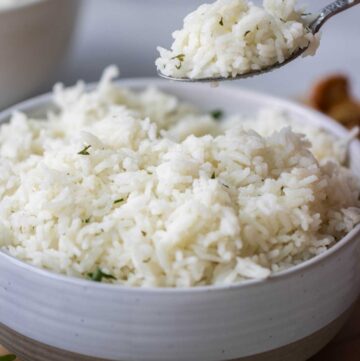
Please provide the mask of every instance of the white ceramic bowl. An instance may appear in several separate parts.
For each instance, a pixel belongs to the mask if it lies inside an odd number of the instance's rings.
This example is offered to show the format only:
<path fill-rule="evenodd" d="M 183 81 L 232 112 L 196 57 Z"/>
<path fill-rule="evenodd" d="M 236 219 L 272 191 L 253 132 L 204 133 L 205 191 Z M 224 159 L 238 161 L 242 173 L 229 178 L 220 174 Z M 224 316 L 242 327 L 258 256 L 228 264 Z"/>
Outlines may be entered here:
<path fill-rule="evenodd" d="M 0 109 L 10 105 L 32 95 L 53 79 L 50 79 L 58 65 L 62 61 L 73 32 L 78 6 L 78 0 L 30 0 L 18 5 L 10 6 L 0 10 Z"/>
<path fill-rule="evenodd" d="M 319 350 L 335 335 L 346 319 L 360 292 L 360 225 L 324 254 L 284 272 L 279 273 L 264 281 L 250 281 L 228 287 L 202 287 L 191 289 L 142 289 L 94 283 L 90 281 L 70 278 L 35 268 L 0 252 L 0 342 L 27 361 L 104 360 L 169 361 L 270 360 L 303 361 Z M 278 106 L 288 111 L 296 121 L 316 124 L 341 137 L 349 134 L 344 128 L 322 115 L 291 102 L 230 87 L 211 88 L 207 85 L 181 84 L 148 79 L 121 81 L 121 84 L 139 90 L 150 83 L 206 109 L 222 108 L 229 112 L 253 112 L 264 106 Z M 21 104 L 15 108 L 28 112 L 41 112 L 49 105 L 50 97 L 46 95 Z M 360 143 L 354 140 L 350 148 L 349 160 L 352 170 L 360 175 Z M 6 121 L 12 109 L 0 114 L 0 122 Z"/>

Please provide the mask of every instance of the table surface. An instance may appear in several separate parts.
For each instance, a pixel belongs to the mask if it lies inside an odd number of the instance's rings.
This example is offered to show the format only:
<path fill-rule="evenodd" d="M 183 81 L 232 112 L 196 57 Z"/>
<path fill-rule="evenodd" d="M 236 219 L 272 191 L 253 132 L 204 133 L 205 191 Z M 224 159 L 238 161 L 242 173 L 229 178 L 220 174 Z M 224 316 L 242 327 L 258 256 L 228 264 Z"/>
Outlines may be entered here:
<path fill-rule="evenodd" d="M 310 361 L 359 361 L 360 349 L 360 300 L 357 306 L 348 323 L 347 323 L 339 334 L 332 342 L 317 355 L 313 357 Z M 0 356 L 7 354 L 6 350 L 0 346 Z M 16 361 L 20 361 L 19 359 Z"/>

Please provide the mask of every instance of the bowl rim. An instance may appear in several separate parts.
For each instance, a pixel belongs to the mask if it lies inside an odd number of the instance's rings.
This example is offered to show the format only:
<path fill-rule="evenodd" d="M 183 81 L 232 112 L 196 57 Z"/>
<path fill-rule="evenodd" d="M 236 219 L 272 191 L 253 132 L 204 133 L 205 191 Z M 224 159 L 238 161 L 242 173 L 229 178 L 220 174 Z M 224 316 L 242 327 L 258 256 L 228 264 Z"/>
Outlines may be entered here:
<path fill-rule="evenodd" d="M 43 2 L 47 2 L 50 0 L 27 0 L 27 1 L 19 3 L 17 3 L 6 6 L 2 9 L 0 9 L 0 15 L 3 14 L 7 14 L 11 12 L 16 12 L 14 11 L 19 10 L 24 8 L 28 8 L 34 6 Z"/>
<path fill-rule="evenodd" d="M 252 287 L 266 284 L 273 281 L 278 281 L 302 273 L 334 256 L 339 251 L 352 243 L 360 240 L 360 223 L 334 245 L 324 252 L 289 268 L 272 274 L 267 279 L 250 279 L 237 283 L 226 285 L 210 285 L 178 288 L 172 287 L 137 287 L 118 284 L 114 284 L 95 282 L 84 278 L 80 278 L 57 273 L 53 271 L 38 267 L 12 256 L 0 249 L 0 258 L 10 262 L 14 266 L 24 271 L 33 272 L 39 276 L 46 277 L 51 280 L 65 283 L 81 287 L 108 290 L 116 292 L 121 292 L 165 294 L 189 294 L 205 292 L 209 292 L 230 291 L 235 289 Z M 232 85 L 225 85 L 222 90 L 236 92 L 239 97 L 249 97 L 254 98 L 261 102 L 271 103 L 278 107 L 282 107 L 288 110 L 296 111 L 302 113 L 310 118 L 316 117 L 323 122 L 327 122 L 331 127 L 344 135 L 350 135 L 350 131 L 332 119 L 317 111 L 288 99 L 278 97 Z M 52 105 L 52 91 L 29 99 L 14 105 L 4 110 L 0 111 L 0 126 L 4 119 L 9 118 L 13 112 L 18 110 L 26 112 L 37 107 Z M 160 87 L 168 82 L 164 80 L 152 77 L 144 77 L 140 78 L 126 78 L 114 81 L 117 86 L 126 87 L 136 87 L 143 88 L 147 86 L 151 86 Z M 99 82 L 85 84 L 86 91 L 94 89 Z M 360 153 L 360 141 L 354 138 L 351 143 L 358 148 Z M 206 84 L 195 84 L 196 87 L 207 88 Z M 179 83 L 171 83 L 175 88 Z"/>

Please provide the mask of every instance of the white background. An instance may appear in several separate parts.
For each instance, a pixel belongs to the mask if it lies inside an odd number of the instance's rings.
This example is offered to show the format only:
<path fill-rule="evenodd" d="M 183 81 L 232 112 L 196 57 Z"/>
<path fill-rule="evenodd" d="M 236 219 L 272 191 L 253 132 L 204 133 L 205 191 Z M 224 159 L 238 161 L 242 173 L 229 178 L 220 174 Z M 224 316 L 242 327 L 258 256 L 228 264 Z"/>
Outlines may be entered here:
<path fill-rule="evenodd" d="M 127 77 L 156 76 L 154 61 L 157 55 L 156 45 L 169 46 L 171 42 L 171 32 L 181 26 L 183 17 L 190 11 L 196 8 L 204 0 L 83 0 L 81 15 L 71 51 L 65 65 L 57 76 L 57 80 L 70 84 L 80 78 L 89 81 L 97 80 L 104 66 L 111 64 L 116 64 L 120 67 L 122 76 Z M 356 93 L 360 96 L 360 4 L 330 20 L 323 28 L 321 46 L 316 56 L 312 58 L 301 59 L 275 72 L 248 80 L 236 81 L 237 85 L 283 96 L 293 96 L 305 93 L 312 81 L 324 74 L 339 72 L 345 73 L 351 76 Z M 316 10 L 327 4 L 331 0 L 308 0 L 310 10 Z M 299 5 L 304 2 L 299 0 Z"/>

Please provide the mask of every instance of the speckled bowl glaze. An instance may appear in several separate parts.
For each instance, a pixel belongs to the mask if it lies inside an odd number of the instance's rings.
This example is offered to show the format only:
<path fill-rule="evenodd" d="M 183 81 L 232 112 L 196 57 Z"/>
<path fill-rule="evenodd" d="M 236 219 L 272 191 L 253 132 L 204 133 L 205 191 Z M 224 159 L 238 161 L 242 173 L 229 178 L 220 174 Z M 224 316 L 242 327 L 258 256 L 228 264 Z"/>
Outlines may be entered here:
<path fill-rule="evenodd" d="M 26 361 L 110 360 L 135 361 L 211 361 L 230 360 L 253 361 L 304 361 L 325 345 L 336 333 L 345 321 L 360 292 L 360 225 L 327 252 L 307 262 L 275 275 L 264 281 L 250 281 L 237 285 L 222 287 L 202 287 L 191 289 L 140 289 L 95 283 L 54 274 L 31 266 L 0 252 L 0 342 Z M 155 85 L 165 91 L 172 93 L 205 109 L 223 108 L 230 112 L 251 113 L 265 106 L 276 106 L 284 109 L 300 122 L 316 124 L 339 136 L 348 136 L 348 131 L 324 116 L 302 106 L 283 100 L 231 87 L 212 88 L 206 85 L 172 83 L 151 79 L 120 81 L 123 86 L 140 89 L 148 85 Z M 50 96 L 46 95 L 21 104 L 15 108 L 27 112 L 41 112 L 49 106 Z M 360 175 L 360 143 L 356 140 L 351 143 L 349 154 L 349 163 L 354 172 Z M 0 114 L 0 122 L 6 121 L 13 108 Z"/>

